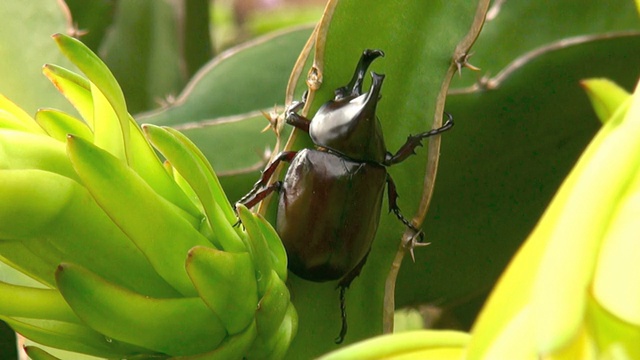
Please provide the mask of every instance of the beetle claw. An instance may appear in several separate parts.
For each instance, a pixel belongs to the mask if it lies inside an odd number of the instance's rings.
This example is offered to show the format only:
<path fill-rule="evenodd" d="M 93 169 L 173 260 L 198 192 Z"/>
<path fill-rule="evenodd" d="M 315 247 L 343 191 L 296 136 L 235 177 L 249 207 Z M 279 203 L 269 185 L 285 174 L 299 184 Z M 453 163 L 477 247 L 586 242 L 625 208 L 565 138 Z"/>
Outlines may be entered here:
<path fill-rule="evenodd" d="M 409 252 L 413 262 L 415 263 L 415 258 L 414 249 L 417 247 L 422 247 L 427 246 L 431 244 L 430 242 L 425 243 L 424 240 L 424 233 L 420 230 L 410 238 L 408 242 L 405 244 L 405 248 L 407 248 Z"/>

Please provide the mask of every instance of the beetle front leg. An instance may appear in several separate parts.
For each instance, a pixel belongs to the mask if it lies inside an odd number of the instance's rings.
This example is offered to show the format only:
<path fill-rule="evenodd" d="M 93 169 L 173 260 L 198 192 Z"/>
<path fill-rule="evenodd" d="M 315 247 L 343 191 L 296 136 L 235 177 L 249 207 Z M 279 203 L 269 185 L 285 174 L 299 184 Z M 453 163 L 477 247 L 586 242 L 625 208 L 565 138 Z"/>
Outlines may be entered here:
<path fill-rule="evenodd" d="M 305 91 L 300 102 L 296 101 L 286 108 L 285 113 L 285 121 L 286 123 L 295 127 L 308 133 L 309 131 L 310 120 L 309 119 L 298 114 L 297 112 L 301 110 L 305 105 L 307 98 L 308 93 L 309 92 Z"/>
<path fill-rule="evenodd" d="M 298 151 L 283 151 L 277 155 L 271 163 L 266 167 L 258 181 L 254 185 L 252 189 L 244 196 L 235 203 L 238 204 L 243 204 L 249 208 L 254 206 L 267 196 L 272 190 L 260 197 L 258 195 L 264 192 L 257 192 L 266 185 L 278 166 L 282 161 L 291 162 Z"/>
<path fill-rule="evenodd" d="M 282 188 L 282 181 L 277 181 L 266 187 L 262 190 L 257 192 L 243 202 L 237 202 L 245 205 L 248 209 L 256 205 L 263 200 L 273 192 L 278 191 Z"/>
<path fill-rule="evenodd" d="M 416 135 L 410 135 L 405 143 L 395 154 L 387 153 L 383 164 L 387 166 L 399 163 L 415 153 L 415 148 L 422 145 L 421 141 L 426 138 L 439 134 L 448 130 L 453 127 L 454 124 L 452 115 L 445 112 L 448 120 L 439 128 L 435 129 Z"/>

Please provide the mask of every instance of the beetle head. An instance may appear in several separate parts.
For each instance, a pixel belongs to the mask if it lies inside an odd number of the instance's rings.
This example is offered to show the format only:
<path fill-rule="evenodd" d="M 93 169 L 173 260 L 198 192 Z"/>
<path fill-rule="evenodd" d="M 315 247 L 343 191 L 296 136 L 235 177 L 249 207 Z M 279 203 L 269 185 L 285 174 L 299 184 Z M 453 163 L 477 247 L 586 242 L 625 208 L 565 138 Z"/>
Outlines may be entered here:
<path fill-rule="evenodd" d="M 379 98 L 384 76 L 371 72 L 372 83 L 368 92 L 362 94 L 362 82 L 367 69 L 372 61 L 383 54 L 380 50 L 366 50 L 361 57 L 351 82 L 347 85 L 336 90 L 334 99 L 323 105 L 318 111 L 311 122 L 309 132 L 312 141 L 318 146 L 329 149 L 354 160 L 380 163 L 384 162 L 386 151 L 381 125 L 376 116 L 376 109 Z"/>

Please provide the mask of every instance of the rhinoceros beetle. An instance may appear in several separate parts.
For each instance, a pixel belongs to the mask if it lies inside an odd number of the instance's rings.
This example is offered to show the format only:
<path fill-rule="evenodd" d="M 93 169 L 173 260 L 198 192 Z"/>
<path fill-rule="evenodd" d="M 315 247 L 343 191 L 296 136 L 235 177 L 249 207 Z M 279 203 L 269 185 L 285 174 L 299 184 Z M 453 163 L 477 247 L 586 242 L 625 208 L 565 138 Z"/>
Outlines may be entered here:
<path fill-rule="evenodd" d="M 396 187 L 385 167 L 402 162 L 411 155 L 424 138 L 442 133 L 454 125 L 450 114 L 442 127 L 416 135 L 409 136 L 405 144 L 394 154 L 387 151 L 380 122 L 375 114 L 384 76 L 371 72 L 372 84 L 368 92 L 362 93 L 363 80 L 372 61 L 385 54 L 380 50 L 367 50 L 363 52 L 351 81 L 347 85 L 336 90 L 334 99 L 322 105 L 311 121 L 297 114 L 306 101 L 304 95 L 301 102 L 295 102 L 285 110 L 285 122 L 308 133 L 316 148 L 280 152 L 266 168 L 250 192 L 237 202 L 252 207 L 274 191 L 279 192 L 276 229 L 287 251 L 290 271 L 304 279 L 317 282 L 339 280 L 342 327 L 336 343 L 342 342 L 347 330 L 345 299 L 345 290 L 359 274 L 365 263 L 378 227 L 385 184 L 387 188 L 389 208 L 402 223 L 422 235 L 401 213 L 398 207 Z M 284 161 L 290 163 L 284 179 L 267 186 L 277 166 Z"/>

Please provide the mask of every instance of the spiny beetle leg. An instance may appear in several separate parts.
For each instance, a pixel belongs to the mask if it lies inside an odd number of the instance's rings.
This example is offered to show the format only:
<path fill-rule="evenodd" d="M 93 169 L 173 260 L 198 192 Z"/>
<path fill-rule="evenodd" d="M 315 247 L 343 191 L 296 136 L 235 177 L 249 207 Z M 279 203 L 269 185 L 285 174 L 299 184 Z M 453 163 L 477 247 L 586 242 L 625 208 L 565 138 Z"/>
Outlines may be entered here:
<path fill-rule="evenodd" d="M 383 50 L 373 49 L 365 49 L 355 69 L 354 75 L 351 80 L 346 86 L 339 88 L 335 91 L 335 100 L 350 96 L 358 96 L 362 94 L 362 88 L 363 80 L 370 65 L 376 58 L 385 56 Z"/>
<path fill-rule="evenodd" d="M 287 113 L 285 116 L 285 120 L 287 124 L 291 125 L 303 131 L 308 133 L 309 131 L 310 121 L 309 119 L 298 114 L 294 112 L 290 112 L 292 113 Z"/>
<path fill-rule="evenodd" d="M 244 205 L 249 208 L 253 207 L 273 192 L 278 191 L 282 188 L 282 181 L 277 181 L 268 186 L 262 190 L 255 193 L 251 198 L 244 202 L 238 202 Z M 241 219 L 238 217 L 236 222 L 233 225 L 233 227 L 239 227 L 242 223 Z"/>
<path fill-rule="evenodd" d="M 340 307 L 342 323 L 341 330 L 338 336 L 334 341 L 337 345 L 343 342 L 347 332 L 348 328 L 346 306 L 346 290 L 350 285 L 355 278 L 360 275 L 361 271 L 365 264 L 367 260 L 370 250 L 367 253 L 354 269 L 352 270 L 343 277 L 338 284 L 337 288 L 338 287 L 340 291 Z"/>
<path fill-rule="evenodd" d="M 410 135 L 404 145 L 393 155 L 391 153 L 387 153 L 385 158 L 384 165 L 388 166 L 399 163 L 415 153 L 414 151 L 417 146 L 421 146 L 421 141 L 428 137 L 436 135 L 446 131 L 453 127 L 454 124 L 452 115 L 445 112 L 447 119 L 445 123 L 439 128 L 435 129 L 416 135 Z"/>
<path fill-rule="evenodd" d="M 389 211 L 394 213 L 399 220 L 406 226 L 413 230 L 419 238 L 419 242 L 423 242 L 424 235 L 421 230 L 417 228 L 409 221 L 403 216 L 397 203 L 398 194 L 396 188 L 395 184 L 392 179 L 390 175 L 387 175 L 387 191 L 388 195 Z"/>
<path fill-rule="evenodd" d="M 243 203 L 246 207 L 250 208 L 254 206 L 275 191 L 279 191 L 282 187 L 282 181 L 277 181 L 266 187 L 260 191 L 254 194 L 253 197 L 244 203 Z"/>
<path fill-rule="evenodd" d="M 257 196 L 259 190 L 266 185 L 278 166 L 282 161 L 291 162 L 296 155 L 297 151 L 283 151 L 277 155 L 273 161 L 268 165 L 262 173 L 260 179 L 256 182 L 251 190 L 244 196 L 239 200 L 238 200 L 236 204 L 242 204 L 248 207 L 248 208 L 252 207 L 262 200 L 266 195 L 259 200 L 254 200 Z"/>
<path fill-rule="evenodd" d="M 309 131 L 310 120 L 309 119 L 298 114 L 297 112 L 301 110 L 305 105 L 307 98 L 309 92 L 305 91 L 302 96 L 302 101 L 296 101 L 286 108 L 285 113 L 285 122 L 288 124 L 308 133 Z"/>

